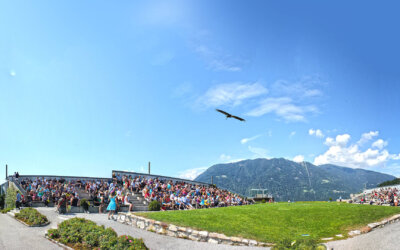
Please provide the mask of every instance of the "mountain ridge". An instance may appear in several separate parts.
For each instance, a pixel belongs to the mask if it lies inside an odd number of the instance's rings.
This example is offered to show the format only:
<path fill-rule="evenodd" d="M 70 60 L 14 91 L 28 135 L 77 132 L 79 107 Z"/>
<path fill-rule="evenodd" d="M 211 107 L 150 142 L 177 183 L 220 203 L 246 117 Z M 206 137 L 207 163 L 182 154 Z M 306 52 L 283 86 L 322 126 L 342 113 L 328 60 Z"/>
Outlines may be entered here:
<path fill-rule="evenodd" d="M 236 162 L 216 164 L 210 167 L 204 172 L 194 179 L 197 181 L 210 182 L 213 175 L 213 183 L 220 187 L 246 196 L 250 196 L 250 189 L 254 188 L 267 189 L 278 201 L 293 200 L 305 200 L 303 201 L 336 199 L 340 197 L 345 198 L 349 198 L 351 193 L 358 193 L 364 188 L 372 188 L 385 181 L 394 179 L 394 176 L 369 170 L 360 169 L 356 169 L 330 164 L 326 164 L 318 166 L 308 162 L 297 163 L 283 158 L 274 158 L 270 159 L 258 158 L 259 159 L 244 160 Z"/>

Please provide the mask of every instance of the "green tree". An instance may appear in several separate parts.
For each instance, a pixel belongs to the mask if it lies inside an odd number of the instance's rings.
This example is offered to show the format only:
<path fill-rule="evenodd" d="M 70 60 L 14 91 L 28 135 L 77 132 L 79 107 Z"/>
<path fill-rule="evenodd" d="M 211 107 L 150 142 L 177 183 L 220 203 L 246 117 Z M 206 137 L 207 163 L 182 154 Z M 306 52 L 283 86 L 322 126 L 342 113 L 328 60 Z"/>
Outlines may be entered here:
<path fill-rule="evenodd" d="M 6 208 L 15 208 L 16 196 L 16 191 L 17 191 L 11 184 L 7 190 L 5 201 Z"/>

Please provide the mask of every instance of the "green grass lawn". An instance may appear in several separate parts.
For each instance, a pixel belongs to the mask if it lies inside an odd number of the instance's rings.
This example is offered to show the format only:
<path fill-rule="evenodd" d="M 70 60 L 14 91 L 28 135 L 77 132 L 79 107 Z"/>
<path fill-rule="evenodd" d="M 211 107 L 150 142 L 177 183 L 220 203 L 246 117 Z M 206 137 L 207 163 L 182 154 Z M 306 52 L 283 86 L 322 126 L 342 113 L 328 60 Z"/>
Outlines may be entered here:
<path fill-rule="evenodd" d="M 179 211 L 175 211 L 144 213 L 138 213 L 138 215 L 157 220 L 172 223 L 176 225 L 189 227 L 200 230 L 222 233 L 228 236 L 238 236 L 258 240 L 258 241 L 276 243 L 283 239 L 293 239 L 305 238 L 302 234 L 309 234 L 309 238 L 319 239 L 326 237 L 333 237 L 337 234 L 342 234 L 346 237 L 348 231 L 352 229 L 356 229 L 366 225 L 369 223 L 378 221 L 389 216 L 400 213 L 400 207 L 392 207 L 360 205 L 332 202 L 298 202 L 294 203 L 284 203 L 260 204 L 245 206 Z"/>

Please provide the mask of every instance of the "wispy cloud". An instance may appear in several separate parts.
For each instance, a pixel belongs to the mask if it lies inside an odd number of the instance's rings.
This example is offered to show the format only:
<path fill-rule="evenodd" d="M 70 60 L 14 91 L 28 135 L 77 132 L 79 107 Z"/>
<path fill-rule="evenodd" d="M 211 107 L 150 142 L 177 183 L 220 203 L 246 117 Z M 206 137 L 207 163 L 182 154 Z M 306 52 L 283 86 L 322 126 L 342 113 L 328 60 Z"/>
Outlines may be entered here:
<path fill-rule="evenodd" d="M 11 77 L 12 77 L 16 76 L 16 72 L 13 70 L 12 69 L 9 73 Z"/>
<path fill-rule="evenodd" d="M 280 96 L 289 96 L 295 99 L 300 99 L 318 97 L 322 96 L 324 94 L 320 88 L 326 84 L 320 78 L 316 76 L 307 76 L 309 77 L 304 77 L 298 80 L 293 82 L 285 80 L 279 80 L 275 82 L 271 85 L 271 90 L 275 95 Z"/>
<path fill-rule="evenodd" d="M 239 65 L 237 61 L 230 55 L 226 53 L 220 52 L 219 53 L 216 49 L 212 49 L 208 46 L 204 45 L 198 45 L 195 47 L 195 51 L 205 60 L 208 65 L 208 69 L 209 68 L 216 71 L 229 71 L 234 72 L 241 71 L 242 69 Z"/>
<path fill-rule="evenodd" d="M 322 88 L 325 84 L 317 77 L 313 76 L 311 77 L 305 77 L 297 81 L 293 82 L 285 80 L 278 80 L 269 86 L 270 91 L 268 96 L 258 102 L 258 106 L 249 111 L 247 115 L 256 117 L 265 115 L 266 114 L 274 114 L 285 121 L 290 122 L 303 122 L 307 120 L 306 117 L 311 114 L 316 114 L 320 112 L 315 102 L 316 98 L 323 96 Z"/>
<path fill-rule="evenodd" d="M 259 96 L 268 92 L 268 90 L 258 82 L 253 83 L 236 83 L 220 84 L 212 87 L 202 96 L 196 101 L 201 104 L 209 107 L 228 106 L 236 106 L 241 104 L 245 100 Z"/>
<path fill-rule="evenodd" d="M 292 122 L 301 121 L 306 121 L 305 115 L 309 113 L 316 113 L 318 110 L 316 106 L 310 105 L 306 106 L 296 105 L 290 97 L 281 97 L 279 98 L 266 98 L 260 102 L 259 106 L 248 112 L 247 115 L 252 116 L 258 117 L 269 113 L 273 113 L 279 117 L 284 119 L 286 121 Z"/>
<path fill-rule="evenodd" d="M 245 144 L 258 138 L 263 135 L 260 134 L 249 138 L 244 138 L 241 140 L 241 144 Z"/>
<path fill-rule="evenodd" d="M 196 98 L 195 106 L 206 107 L 206 108 L 223 106 L 236 107 L 238 106 L 245 107 L 247 111 L 244 115 L 258 117 L 268 114 L 272 114 L 276 116 L 281 120 L 288 122 L 306 122 L 308 116 L 320 113 L 317 103 L 317 98 L 323 95 L 322 89 L 318 89 L 318 81 L 313 78 L 304 78 L 307 79 L 291 83 L 281 80 L 267 86 L 258 81 L 249 83 L 238 82 L 221 84 L 215 85 L 211 87 L 202 95 Z M 317 136 L 320 137 L 323 131 L 319 131 Z"/>
<path fill-rule="evenodd" d="M 254 154 L 253 157 L 258 158 L 267 158 L 268 150 L 264 148 L 248 146 L 248 150 Z"/>
<path fill-rule="evenodd" d="M 296 135 L 296 131 L 292 131 L 289 135 L 290 139 L 291 138 Z"/>

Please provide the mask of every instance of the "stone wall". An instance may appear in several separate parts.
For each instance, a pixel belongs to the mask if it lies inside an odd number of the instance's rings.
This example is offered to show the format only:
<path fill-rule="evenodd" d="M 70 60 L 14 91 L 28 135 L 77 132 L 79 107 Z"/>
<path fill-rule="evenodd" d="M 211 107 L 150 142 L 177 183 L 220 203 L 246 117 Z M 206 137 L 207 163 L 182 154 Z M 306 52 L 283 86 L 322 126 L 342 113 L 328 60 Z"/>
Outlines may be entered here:
<path fill-rule="evenodd" d="M 218 244 L 222 244 L 246 246 L 273 246 L 272 243 L 257 242 L 256 240 L 247 239 L 239 237 L 229 237 L 223 234 L 205 231 L 200 231 L 185 227 L 180 227 L 175 225 L 149 219 L 128 213 L 118 213 L 117 221 L 121 223 L 133 226 L 145 230 L 164 235 L 191 240 Z M 369 232 L 376 228 L 380 228 L 388 224 L 398 222 L 400 221 L 400 214 L 398 214 L 390 217 L 379 222 L 371 223 L 364 227 L 358 230 L 349 231 L 348 236 L 352 237 Z M 334 237 L 327 238 L 322 238 L 323 241 L 329 241 L 334 239 Z M 341 235 L 335 235 L 339 238 L 345 236 Z"/>
<path fill-rule="evenodd" d="M 223 234 L 205 231 L 200 231 L 185 227 L 180 227 L 175 225 L 149 219 L 134 215 L 135 214 L 118 213 L 118 221 L 125 224 L 137 227 L 144 230 L 151 231 L 156 233 L 170 236 L 180 238 L 197 241 L 206 242 L 217 244 L 239 245 L 244 246 L 271 246 L 274 244 L 259 242 L 255 240 L 247 239 L 239 237 L 229 237 Z"/>

